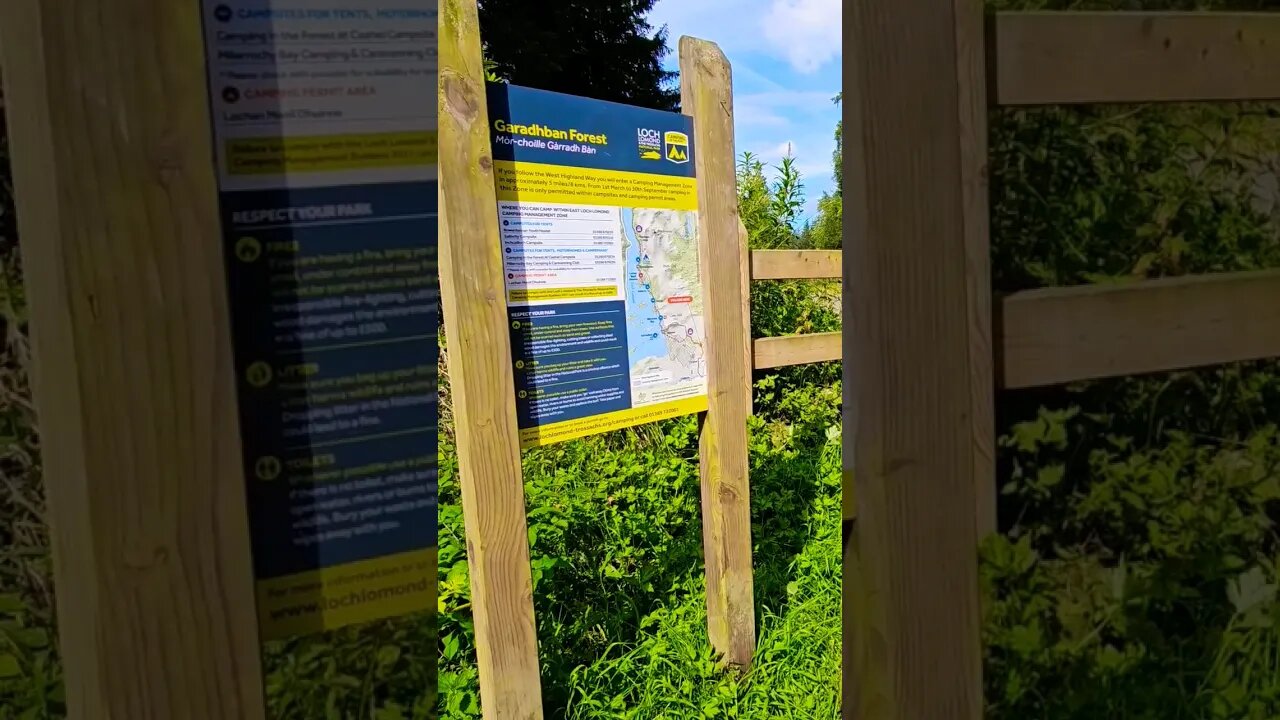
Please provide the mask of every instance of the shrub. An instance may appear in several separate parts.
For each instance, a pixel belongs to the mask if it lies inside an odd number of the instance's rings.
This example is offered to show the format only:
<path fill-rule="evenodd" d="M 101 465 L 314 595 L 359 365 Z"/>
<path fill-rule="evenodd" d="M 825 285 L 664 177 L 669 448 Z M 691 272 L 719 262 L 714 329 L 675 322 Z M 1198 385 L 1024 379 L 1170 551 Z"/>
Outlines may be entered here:
<path fill-rule="evenodd" d="M 1276 362 L 1260 362 L 1011 393 L 999 397 L 1002 535 L 986 540 L 982 573 L 988 598 L 985 630 L 989 716 L 999 719 L 1186 718 L 1269 718 L 1279 715 L 1280 667 L 1274 660 L 1275 514 L 1280 480 L 1274 423 L 1280 420 Z M 1001 110 L 992 113 L 992 275 L 997 291 L 1280 267 L 1280 237 L 1273 182 L 1280 157 L 1280 115 L 1274 106 L 1255 104 Z M 1203 2 L 1071 2 L 1072 9 L 1205 9 Z M 1011 9 L 1065 9 L 1066 2 L 993 2 Z M 1277 9 L 1275 2 L 1211 3 L 1236 9 Z"/>

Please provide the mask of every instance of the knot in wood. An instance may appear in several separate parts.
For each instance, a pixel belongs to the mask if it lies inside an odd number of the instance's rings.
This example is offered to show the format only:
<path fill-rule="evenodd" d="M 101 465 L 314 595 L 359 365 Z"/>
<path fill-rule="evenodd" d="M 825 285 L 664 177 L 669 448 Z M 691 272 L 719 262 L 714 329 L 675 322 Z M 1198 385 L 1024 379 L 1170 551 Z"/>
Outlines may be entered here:
<path fill-rule="evenodd" d="M 170 553 L 169 548 L 163 545 L 158 545 L 150 548 L 138 547 L 129 547 L 123 555 L 122 562 L 129 569 L 139 571 L 147 571 L 167 564 Z"/>
<path fill-rule="evenodd" d="M 462 125 L 471 125 L 479 114 L 479 103 L 475 93 L 468 82 L 464 79 L 454 74 L 446 74 L 443 79 L 445 110 Z"/>
<path fill-rule="evenodd" d="M 182 144 L 176 141 L 172 135 L 167 134 L 150 148 L 151 162 L 152 169 L 157 182 L 164 188 L 171 188 L 183 174 L 185 166 L 182 154 Z"/>

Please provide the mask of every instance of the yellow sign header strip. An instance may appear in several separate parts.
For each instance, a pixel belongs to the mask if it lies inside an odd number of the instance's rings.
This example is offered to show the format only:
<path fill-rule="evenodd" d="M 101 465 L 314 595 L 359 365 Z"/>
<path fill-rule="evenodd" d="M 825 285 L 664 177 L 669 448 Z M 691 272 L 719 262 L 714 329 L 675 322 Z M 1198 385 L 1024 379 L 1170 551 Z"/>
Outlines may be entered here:
<path fill-rule="evenodd" d="M 227 170 L 231 175 L 254 175 L 341 171 L 434 166 L 438 161 L 438 134 L 434 131 L 300 137 L 281 137 L 234 139 L 226 143 Z"/>
<path fill-rule="evenodd" d="M 629 409 L 536 427 L 527 428 L 520 431 L 521 448 L 526 449 L 576 439 L 588 436 L 706 411 L 708 404 L 706 395 L 653 405 Z"/>
<path fill-rule="evenodd" d="M 276 640 L 435 609 L 437 597 L 437 549 L 432 548 L 376 558 L 262 581 L 256 585 L 260 631 L 264 640 Z"/>
<path fill-rule="evenodd" d="M 509 202 L 632 207 L 686 211 L 697 211 L 697 179 L 635 172 L 593 169 L 525 162 L 495 161 L 494 166 L 498 201 Z"/>

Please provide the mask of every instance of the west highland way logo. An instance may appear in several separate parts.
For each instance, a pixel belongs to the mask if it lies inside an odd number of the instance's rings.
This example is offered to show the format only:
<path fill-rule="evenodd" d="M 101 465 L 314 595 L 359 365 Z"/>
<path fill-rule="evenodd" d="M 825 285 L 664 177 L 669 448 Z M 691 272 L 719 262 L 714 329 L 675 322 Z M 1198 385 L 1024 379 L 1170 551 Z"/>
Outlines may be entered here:
<path fill-rule="evenodd" d="M 665 154 L 668 161 L 675 163 L 686 163 L 689 161 L 688 152 L 688 136 L 683 133 L 672 131 L 667 131 L 664 137 L 666 148 Z"/>
<path fill-rule="evenodd" d="M 660 160 L 662 156 L 661 151 L 661 140 L 659 131 L 653 129 L 643 128 L 639 128 L 637 131 L 638 146 L 640 158 L 646 160 Z"/>

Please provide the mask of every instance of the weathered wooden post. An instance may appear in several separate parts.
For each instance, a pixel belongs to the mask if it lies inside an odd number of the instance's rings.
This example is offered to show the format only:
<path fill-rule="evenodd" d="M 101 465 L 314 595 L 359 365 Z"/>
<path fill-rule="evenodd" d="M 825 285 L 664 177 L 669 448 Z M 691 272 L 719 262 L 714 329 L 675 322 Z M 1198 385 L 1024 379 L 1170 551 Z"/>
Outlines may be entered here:
<path fill-rule="evenodd" d="M 230 331 L 209 120 L 199 3 L 158 0 L 9 0 L 0 5 L 0 34 L 21 237 L 35 357 L 33 371 L 53 540 L 60 639 L 66 674 L 70 718 L 253 720 L 264 717 Z"/>
<path fill-rule="evenodd" d="M 976 720 L 983 715 L 977 553 L 979 538 L 993 523 L 993 394 L 986 182 L 986 102 L 982 4 L 976 0 L 846 1 L 849 97 L 844 110 L 851 151 L 845 157 L 850 202 L 845 251 L 845 406 L 844 457 L 856 497 L 854 545 L 846 554 L 845 615 L 844 716 L 869 720 Z"/>
<path fill-rule="evenodd" d="M 414 0 L 392 9 L 351 8 L 326 0 L 280 12 L 235 2 L 138 0 L 20 0 L 0 6 L 0 29 L 35 356 L 34 374 L 52 529 L 60 633 L 71 718 L 254 720 L 264 716 L 258 637 L 275 639 L 434 609 L 437 319 L 436 252 L 435 0 Z M 379 58 L 335 46 L 380 38 Z M 307 60 L 341 57 L 341 69 Z"/>
<path fill-rule="evenodd" d="M 441 235 L 441 291 L 448 348 L 459 360 L 449 366 L 466 531 L 482 705 L 485 717 L 497 720 L 542 718 L 542 704 L 523 484 L 503 267 L 476 0 L 444 0 L 440 31 Z"/>
<path fill-rule="evenodd" d="M 748 259 L 738 212 L 735 161 L 732 77 L 730 63 L 714 43 L 684 36 L 679 43 L 682 110 L 693 117 L 699 190 L 699 238 L 705 298 L 705 317 L 708 347 L 708 409 L 703 418 L 700 447 L 704 549 L 709 636 L 712 646 L 731 665 L 749 667 L 755 648 L 755 629 L 747 425 L 751 409 L 751 366 L 748 354 L 736 350 L 749 346 L 749 323 L 742 324 L 743 304 L 747 294 Z"/>

